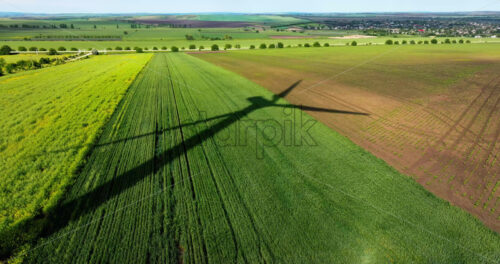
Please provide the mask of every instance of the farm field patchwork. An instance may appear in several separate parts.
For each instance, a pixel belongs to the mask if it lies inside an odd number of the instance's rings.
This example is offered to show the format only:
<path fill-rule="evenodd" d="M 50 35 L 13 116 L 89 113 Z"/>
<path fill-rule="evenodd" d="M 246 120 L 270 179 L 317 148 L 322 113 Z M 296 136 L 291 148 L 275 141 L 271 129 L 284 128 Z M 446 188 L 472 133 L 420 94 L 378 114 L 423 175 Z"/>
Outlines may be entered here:
<path fill-rule="evenodd" d="M 133 80 L 151 56 L 146 54 L 135 55 L 104 56 L 58 66 L 0 77 L 0 170 L 0 251 L 1 255 L 18 239 L 22 239 L 17 232 L 9 232 L 19 225 L 55 205 L 64 193 L 64 189 L 71 181 L 102 128 L 111 115 Z"/>
<path fill-rule="evenodd" d="M 40 241 L 25 252 L 25 261 L 35 263 L 55 262 L 62 263 L 261 263 L 339 262 L 344 263 L 379 262 L 427 262 L 448 263 L 459 262 L 478 263 L 493 262 L 499 259 L 500 238 L 468 214 L 431 195 L 411 179 L 401 174 L 326 126 L 319 123 L 283 99 L 298 83 L 276 88 L 278 96 L 238 75 L 186 54 L 157 54 L 139 75 L 108 123 L 80 175 L 63 200 L 53 211 Z M 346 110 L 346 106 L 330 106 L 319 109 L 311 105 L 308 109 L 351 120 L 351 116 L 363 116 L 363 112 Z"/>
<path fill-rule="evenodd" d="M 283 84 L 289 84 L 301 80 L 300 84 L 289 96 L 289 101 L 296 104 L 311 104 L 323 107 L 345 108 L 351 111 L 360 111 L 371 114 L 367 116 L 341 116 L 315 112 L 308 113 L 341 133 L 406 174 L 411 175 L 428 190 L 474 214 L 495 231 L 500 231 L 500 91 L 499 83 L 500 61 L 500 45 L 494 44 L 470 45 L 406 46 L 344 47 L 292 50 L 242 51 L 219 54 L 200 54 L 196 56 L 242 75 L 276 93 L 282 89 Z"/>

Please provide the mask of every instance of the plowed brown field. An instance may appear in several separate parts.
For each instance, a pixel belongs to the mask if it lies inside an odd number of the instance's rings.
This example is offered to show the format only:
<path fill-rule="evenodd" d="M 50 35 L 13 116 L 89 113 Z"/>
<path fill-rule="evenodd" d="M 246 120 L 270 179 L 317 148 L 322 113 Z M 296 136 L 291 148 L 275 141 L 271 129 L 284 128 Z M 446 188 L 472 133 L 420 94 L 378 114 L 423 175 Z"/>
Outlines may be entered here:
<path fill-rule="evenodd" d="M 500 232 L 500 55 L 500 45 L 438 45 L 434 46 L 370 47 L 353 47 L 306 49 L 290 49 L 270 51 L 243 51 L 224 54 L 201 54 L 197 56 L 243 75 L 277 94 L 294 82 L 301 81 L 300 85 L 286 98 L 293 103 L 367 113 L 370 115 L 337 115 L 326 113 L 312 112 L 308 113 L 346 136 L 406 174 L 410 175 L 428 190 L 475 215 L 495 231 Z"/>

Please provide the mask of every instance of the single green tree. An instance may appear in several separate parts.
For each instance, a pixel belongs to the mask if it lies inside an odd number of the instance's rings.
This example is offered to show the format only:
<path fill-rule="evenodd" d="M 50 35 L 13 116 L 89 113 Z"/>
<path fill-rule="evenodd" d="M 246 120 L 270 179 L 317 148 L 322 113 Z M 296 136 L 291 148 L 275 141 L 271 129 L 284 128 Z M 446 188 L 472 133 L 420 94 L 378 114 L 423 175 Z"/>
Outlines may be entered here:
<path fill-rule="evenodd" d="M 57 49 L 52 48 L 50 50 L 49 48 L 48 55 L 56 55 L 59 53 L 55 50 Z"/>
<path fill-rule="evenodd" d="M 330 44 L 328 43 L 324 43 L 324 45 L 322 46 L 326 47 L 330 47 Z"/>
<path fill-rule="evenodd" d="M 356 46 L 359 44 L 355 41 L 352 41 L 351 46 Z"/>
<path fill-rule="evenodd" d="M 31 47 L 30 46 L 29 51 L 37 51 L 38 50 L 37 47 Z"/>
<path fill-rule="evenodd" d="M 266 49 L 267 47 L 268 46 L 264 43 L 262 43 L 259 48 L 262 49 Z"/>
<path fill-rule="evenodd" d="M 21 47 L 18 47 L 18 51 L 27 51 L 27 48 L 23 46 L 19 46 Z"/>
<path fill-rule="evenodd" d="M 308 43 L 306 43 L 305 42 L 304 47 L 310 47 L 312 46 Z"/>
<path fill-rule="evenodd" d="M 219 51 L 219 46 L 217 44 L 213 44 L 211 47 L 211 51 Z"/>
<path fill-rule="evenodd" d="M 195 50 L 196 49 L 196 45 L 192 44 L 190 44 L 189 47 L 190 50 Z"/>
<path fill-rule="evenodd" d="M 313 47 L 321 47 L 321 44 L 318 42 L 314 42 L 313 45 Z"/>
<path fill-rule="evenodd" d="M 275 44 L 271 44 L 270 43 L 269 48 L 272 49 L 276 48 L 276 45 Z"/>
<path fill-rule="evenodd" d="M 115 50 L 121 51 L 124 49 L 120 46 L 116 46 L 118 47 L 115 47 Z"/>
<path fill-rule="evenodd" d="M 435 38 L 434 37 L 431 41 L 432 44 L 438 44 L 438 40 Z"/>
<path fill-rule="evenodd" d="M 175 46 L 172 46 L 171 49 L 172 52 L 179 52 L 179 48 Z"/>
<path fill-rule="evenodd" d="M 153 46 L 153 50 L 156 51 L 159 49 L 155 46 L 154 48 Z"/>
<path fill-rule="evenodd" d="M 255 49 L 255 45 L 250 45 L 249 49 L 250 48 L 251 49 Z"/>
<path fill-rule="evenodd" d="M 463 38 L 462 40 L 461 38 L 459 41 L 460 44 L 463 44 L 464 42 Z"/>
<path fill-rule="evenodd" d="M 136 47 L 135 49 L 136 53 L 143 53 L 144 52 L 142 48 Z"/>
<path fill-rule="evenodd" d="M 391 39 L 387 40 L 386 40 L 385 44 L 388 45 L 393 45 L 394 41 L 393 43 L 393 40 L 389 40 Z"/>
<path fill-rule="evenodd" d="M 230 44 L 225 44 L 225 50 L 231 49 L 232 47 L 232 45 Z"/>
<path fill-rule="evenodd" d="M 282 42 L 278 42 L 277 47 L 280 48 L 284 48 L 284 44 Z"/>
<path fill-rule="evenodd" d="M 66 48 L 61 46 L 62 47 L 60 47 L 56 50 L 61 51 L 66 51 Z"/>

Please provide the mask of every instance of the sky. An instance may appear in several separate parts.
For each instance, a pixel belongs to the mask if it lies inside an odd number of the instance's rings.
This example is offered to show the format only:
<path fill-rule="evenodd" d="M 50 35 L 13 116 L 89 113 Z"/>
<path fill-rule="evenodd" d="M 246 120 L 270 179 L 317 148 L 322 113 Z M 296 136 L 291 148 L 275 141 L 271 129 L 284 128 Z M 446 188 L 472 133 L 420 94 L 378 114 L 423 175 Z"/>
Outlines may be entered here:
<path fill-rule="evenodd" d="M 66 0 L 0 0 L 0 12 L 48 13 L 186 13 L 209 12 L 269 13 L 274 12 L 402 12 L 412 11 L 433 12 L 478 11 L 500 11 L 500 0 L 344 0 L 340 1 L 336 0 L 190 0 L 186 1 L 144 0 L 86 0 L 82 1 Z"/>

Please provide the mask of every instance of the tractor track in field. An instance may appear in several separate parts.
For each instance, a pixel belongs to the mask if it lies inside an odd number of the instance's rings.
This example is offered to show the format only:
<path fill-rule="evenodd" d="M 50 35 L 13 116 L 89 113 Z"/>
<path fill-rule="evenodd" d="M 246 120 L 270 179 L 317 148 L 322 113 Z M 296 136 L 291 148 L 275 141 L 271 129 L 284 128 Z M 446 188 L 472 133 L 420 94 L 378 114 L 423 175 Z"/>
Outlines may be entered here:
<path fill-rule="evenodd" d="M 175 113 L 179 127 L 184 157 L 188 173 L 187 177 L 188 177 L 191 190 L 192 198 L 195 203 L 195 209 L 197 212 L 199 211 L 198 206 L 196 202 L 197 200 L 196 193 L 193 182 L 192 173 L 189 161 L 188 152 L 188 147 L 186 147 L 186 142 L 182 126 L 182 123 L 179 111 L 179 107 L 177 106 L 178 102 L 175 92 L 174 85 L 172 78 L 169 78 L 170 85 L 173 97 Z M 202 242 L 202 246 L 203 252 L 204 262 L 207 263 L 206 257 L 208 256 L 205 240 L 203 238 Z M 172 76 L 170 63 L 167 62 L 166 65 L 168 76 Z M 199 214 L 196 215 L 198 226 L 202 227 L 201 220 Z"/>

